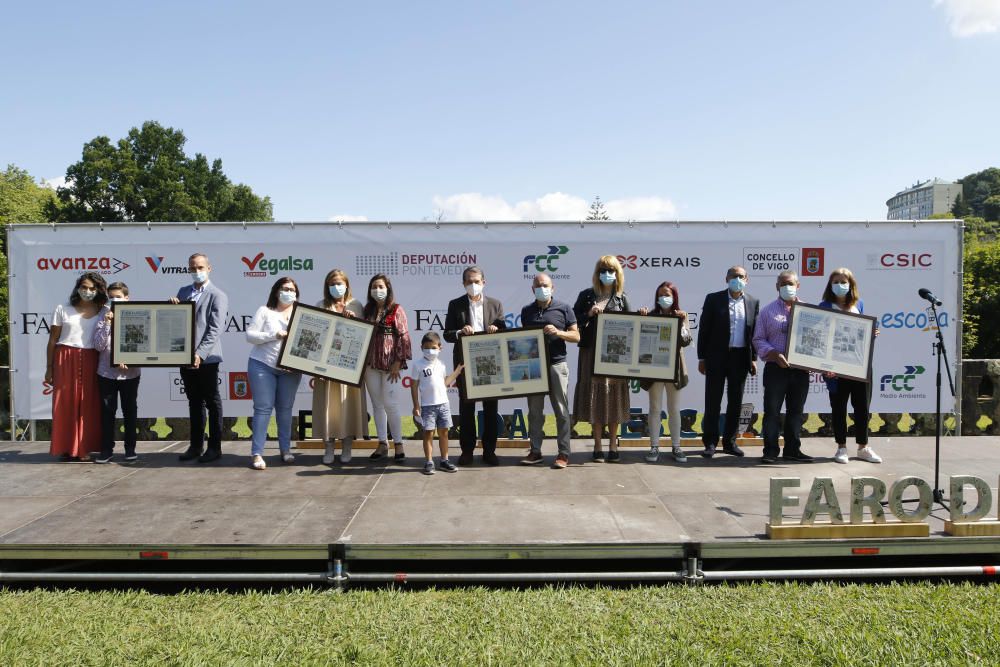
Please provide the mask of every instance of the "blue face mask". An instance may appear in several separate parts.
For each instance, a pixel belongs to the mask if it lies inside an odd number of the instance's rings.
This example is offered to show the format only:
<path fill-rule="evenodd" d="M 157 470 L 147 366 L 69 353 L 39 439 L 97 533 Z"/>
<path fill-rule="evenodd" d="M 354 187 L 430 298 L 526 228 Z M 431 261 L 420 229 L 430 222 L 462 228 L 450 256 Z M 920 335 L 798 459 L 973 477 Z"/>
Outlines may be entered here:
<path fill-rule="evenodd" d="M 599 278 L 600 282 L 604 285 L 610 285 L 616 282 L 616 273 L 613 271 L 601 271 Z"/>
<path fill-rule="evenodd" d="M 793 285 L 782 285 L 779 289 L 779 293 L 781 298 L 786 301 L 790 301 L 794 299 L 797 295 L 797 286 Z"/>
<path fill-rule="evenodd" d="M 549 300 L 553 290 L 549 287 L 540 287 L 534 287 L 534 294 L 537 301 L 541 302 L 545 302 Z"/>
<path fill-rule="evenodd" d="M 850 285 L 847 283 L 831 283 L 831 289 L 834 295 L 840 297 L 846 296 L 850 290 Z"/>
<path fill-rule="evenodd" d="M 739 277 L 735 277 L 728 280 L 729 291 L 736 293 L 742 292 L 746 285 L 746 281 Z"/>
<path fill-rule="evenodd" d="M 660 308 L 666 310 L 670 308 L 673 304 L 673 297 L 670 295 L 665 295 L 657 297 L 657 302 Z"/>
<path fill-rule="evenodd" d="M 347 289 L 346 285 L 342 283 L 335 283 L 328 287 L 329 294 L 336 299 L 342 298 L 346 293 Z"/>
<path fill-rule="evenodd" d="M 206 282 L 208 279 L 208 271 L 197 271 L 191 273 L 191 278 L 194 283 L 199 284 Z"/>
<path fill-rule="evenodd" d="M 283 304 L 290 304 L 295 302 L 296 298 L 296 293 L 293 291 L 289 291 L 283 290 L 278 292 L 278 297 L 279 301 Z"/>

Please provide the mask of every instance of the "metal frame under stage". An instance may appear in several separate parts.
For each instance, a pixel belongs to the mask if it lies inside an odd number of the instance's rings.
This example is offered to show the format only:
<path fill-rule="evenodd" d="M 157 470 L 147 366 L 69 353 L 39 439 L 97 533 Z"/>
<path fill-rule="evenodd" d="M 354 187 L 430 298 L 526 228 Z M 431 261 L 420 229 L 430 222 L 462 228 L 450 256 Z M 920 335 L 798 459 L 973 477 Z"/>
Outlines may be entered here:
<path fill-rule="evenodd" d="M 961 577 L 995 577 L 1000 567 L 1000 537 L 946 538 L 766 541 L 617 544 L 477 544 L 385 545 L 345 543 L 318 545 L 0 545 L 0 584 L 75 584 L 306 585 L 331 586 L 339 591 L 352 586 L 381 585 L 529 584 L 540 583 L 700 583 L 731 580 L 866 579 Z"/>

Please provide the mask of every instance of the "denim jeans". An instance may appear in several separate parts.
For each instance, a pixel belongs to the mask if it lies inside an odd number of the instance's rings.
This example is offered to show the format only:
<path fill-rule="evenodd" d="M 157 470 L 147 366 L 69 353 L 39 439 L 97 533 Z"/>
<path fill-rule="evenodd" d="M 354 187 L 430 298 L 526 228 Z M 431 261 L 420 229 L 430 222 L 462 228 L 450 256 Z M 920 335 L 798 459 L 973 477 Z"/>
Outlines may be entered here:
<path fill-rule="evenodd" d="M 272 367 L 251 357 L 248 362 L 248 376 L 253 399 L 254 414 L 252 420 L 252 455 L 263 455 L 269 421 L 272 409 L 276 415 L 279 446 L 282 452 L 290 451 L 292 409 L 301 377 L 300 373 L 290 373 Z"/>

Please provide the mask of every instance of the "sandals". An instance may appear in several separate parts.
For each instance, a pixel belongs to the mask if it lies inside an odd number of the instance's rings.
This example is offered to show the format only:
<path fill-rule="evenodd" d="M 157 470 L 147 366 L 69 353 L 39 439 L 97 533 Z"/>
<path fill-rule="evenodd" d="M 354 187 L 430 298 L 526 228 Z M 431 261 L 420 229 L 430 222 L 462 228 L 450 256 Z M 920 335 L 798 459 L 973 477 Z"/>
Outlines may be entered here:
<path fill-rule="evenodd" d="M 404 462 L 406 457 L 402 445 L 396 447 L 396 452 L 395 450 L 394 458 L 395 462 L 400 463 Z"/>
<path fill-rule="evenodd" d="M 369 454 L 369 459 L 373 461 L 381 458 L 387 455 L 388 451 L 388 444 L 384 442 L 379 442 L 378 446 L 370 456 Z"/>

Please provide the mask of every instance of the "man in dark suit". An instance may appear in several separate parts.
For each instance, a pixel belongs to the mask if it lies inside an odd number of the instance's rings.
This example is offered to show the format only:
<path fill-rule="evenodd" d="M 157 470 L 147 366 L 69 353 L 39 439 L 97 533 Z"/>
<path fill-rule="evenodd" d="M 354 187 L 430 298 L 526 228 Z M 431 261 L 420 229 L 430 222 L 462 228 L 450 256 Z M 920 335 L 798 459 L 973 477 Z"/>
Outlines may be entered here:
<path fill-rule="evenodd" d="M 191 437 L 189 448 L 179 456 L 181 461 L 196 459 L 203 464 L 221 458 L 222 416 L 222 401 L 219 389 L 219 366 L 222 359 L 221 335 L 224 330 L 228 307 L 228 297 L 224 292 L 209 281 L 211 266 L 207 256 L 201 253 L 195 253 L 189 259 L 189 270 L 193 284 L 181 287 L 172 302 L 195 302 L 195 352 L 193 365 L 181 367 L 180 372 L 189 406 Z M 203 452 L 206 408 L 208 413 L 209 436 L 207 449 Z"/>
<path fill-rule="evenodd" d="M 756 375 L 756 354 L 752 344 L 753 335 L 759 308 L 759 301 L 744 291 L 748 280 L 746 269 L 740 266 L 733 266 L 726 272 L 727 290 L 707 294 L 698 322 L 698 369 L 705 377 L 705 404 L 702 425 L 704 450 L 702 456 L 710 459 L 715 453 L 719 438 L 719 417 L 724 386 L 728 385 L 727 404 L 723 437 L 723 452 L 742 457 L 744 453 L 736 443 L 736 435 L 747 374 Z"/>
<path fill-rule="evenodd" d="M 449 302 L 445 322 L 444 339 L 453 344 L 453 361 L 456 368 L 462 362 L 459 337 L 479 332 L 495 333 L 506 328 L 503 307 L 500 300 L 484 296 L 485 278 L 483 271 L 477 266 L 470 266 L 462 273 L 466 294 Z M 476 422 L 476 401 L 460 400 L 460 443 L 462 452 L 457 463 L 461 466 L 471 465 L 477 437 Z M 483 462 L 490 465 L 500 465 L 496 455 L 498 400 L 482 400 L 483 412 Z"/>

